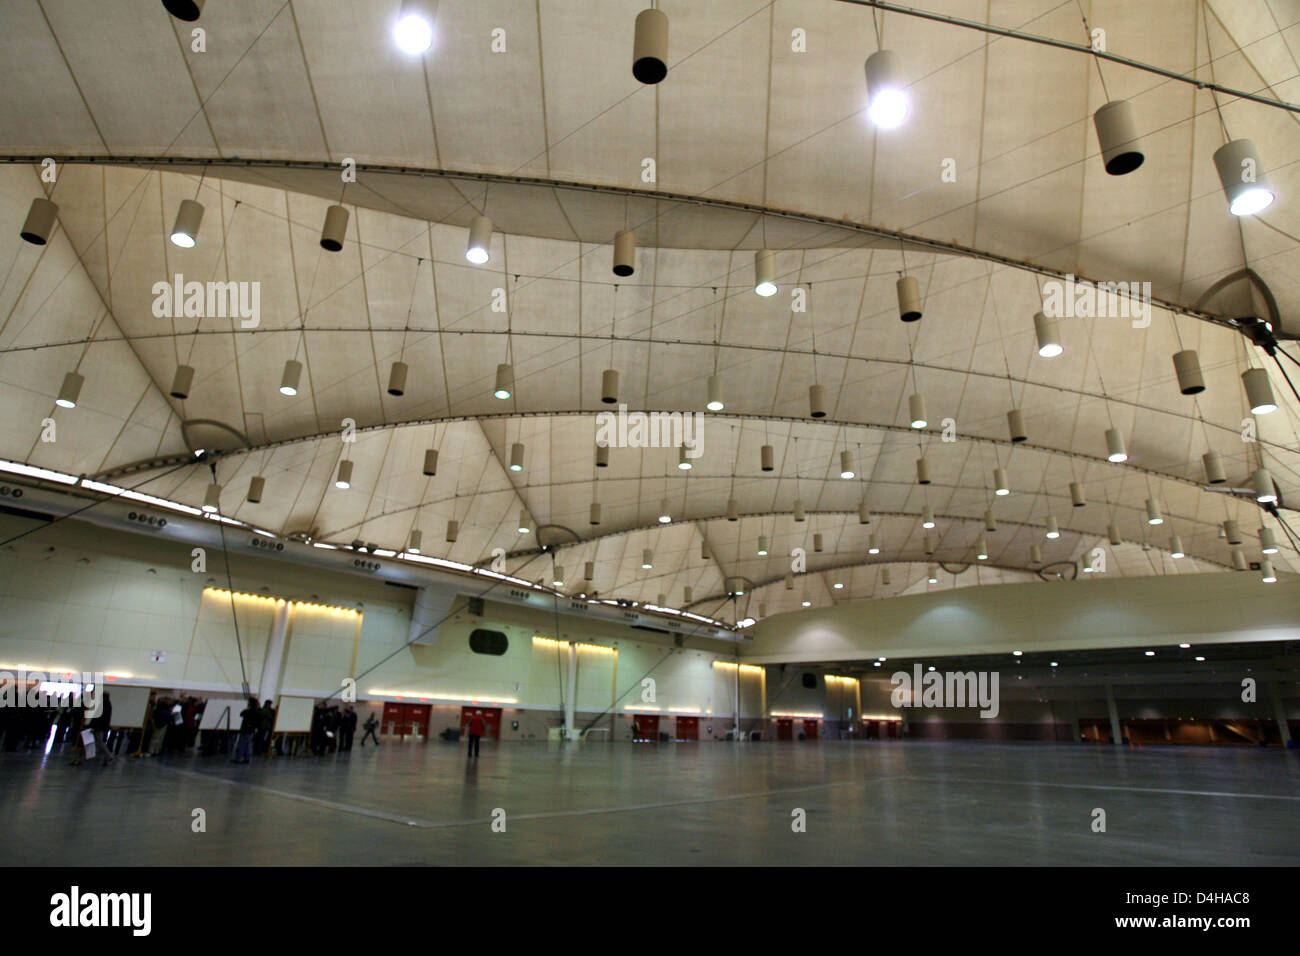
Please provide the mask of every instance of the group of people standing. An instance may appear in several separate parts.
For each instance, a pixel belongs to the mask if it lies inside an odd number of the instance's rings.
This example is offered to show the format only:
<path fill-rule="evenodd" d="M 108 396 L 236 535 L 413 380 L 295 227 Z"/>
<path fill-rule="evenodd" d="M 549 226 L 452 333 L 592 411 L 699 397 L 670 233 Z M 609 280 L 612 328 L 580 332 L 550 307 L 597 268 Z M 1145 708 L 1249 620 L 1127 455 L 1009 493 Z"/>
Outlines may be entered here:
<path fill-rule="evenodd" d="M 340 711 L 339 705 L 320 700 L 314 707 L 310 729 L 310 745 L 312 753 L 318 756 L 334 752 L 349 752 L 352 748 L 358 721 L 358 716 L 351 704 L 346 704 L 344 710 Z M 372 734 L 369 720 L 366 727 L 368 736 Z"/>

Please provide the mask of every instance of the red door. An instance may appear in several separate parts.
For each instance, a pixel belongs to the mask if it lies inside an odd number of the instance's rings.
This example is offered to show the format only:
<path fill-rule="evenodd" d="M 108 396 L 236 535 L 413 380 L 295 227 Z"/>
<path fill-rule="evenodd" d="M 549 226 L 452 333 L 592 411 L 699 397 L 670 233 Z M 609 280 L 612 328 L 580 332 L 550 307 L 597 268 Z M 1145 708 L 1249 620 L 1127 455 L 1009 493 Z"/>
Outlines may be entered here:
<path fill-rule="evenodd" d="M 405 708 L 408 733 L 427 739 L 429 734 L 429 730 L 431 711 L 431 705 L 423 704 L 407 704 Z"/>
<path fill-rule="evenodd" d="M 470 718 L 476 714 L 483 719 L 485 726 L 484 739 L 499 739 L 502 713 L 501 708 L 490 708 L 471 706 L 462 706 L 460 725 L 461 736 L 467 736 Z"/>
<path fill-rule="evenodd" d="M 793 740 L 793 718 L 777 718 L 777 740 Z"/>
<path fill-rule="evenodd" d="M 818 739 L 818 721 L 815 719 L 803 719 L 803 733 L 807 739 L 812 740 Z"/>
<path fill-rule="evenodd" d="M 699 731 L 698 727 L 699 717 L 693 717 L 677 716 L 676 721 L 676 739 L 682 741 L 698 741 L 699 737 Z"/>
<path fill-rule="evenodd" d="M 637 728 L 633 735 L 633 740 L 658 741 L 659 715 L 651 715 L 639 714 L 634 716 Z"/>
<path fill-rule="evenodd" d="M 407 733 L 407 725 L 405 705 L 398 703 L 385 702 L 380 733 L 385 735 L 402 736 Z"/>

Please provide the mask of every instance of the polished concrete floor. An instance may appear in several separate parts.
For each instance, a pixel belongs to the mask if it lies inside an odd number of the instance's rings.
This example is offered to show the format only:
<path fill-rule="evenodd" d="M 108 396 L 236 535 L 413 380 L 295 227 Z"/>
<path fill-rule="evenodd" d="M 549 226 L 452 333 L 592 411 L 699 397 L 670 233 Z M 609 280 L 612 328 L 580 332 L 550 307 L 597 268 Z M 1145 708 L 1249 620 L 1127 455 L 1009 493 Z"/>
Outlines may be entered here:
<path fill-rule="evenodd" d="M 1117 751 L 1107 746 L 914 741 L 664 745 L 524 743 L 486 744 L 477 762 L 467 761 L 463 745 L 396 743 L 331 757 L 258 760 L 244 767 L 218 758 L 120 759 L 112 767 L 69 766 L 66 757 L 0 753 L 0 863 L 79 865 L 352 865 L 356 864 L 631 865 L 1284 865 L 1300 865 L 1300 753 L 1276 749 L 1167 747 Z M 206 812 L 206 833 L 192 832 L 193 810 Z M 806 811 L 806 832 L 791 832 L 795 809 Z M 1095 807 L 1106 813 L 1106 833 L 1092 832 Z M 504 810 L 505 832 L 491 828 L 496 810 Z"/>

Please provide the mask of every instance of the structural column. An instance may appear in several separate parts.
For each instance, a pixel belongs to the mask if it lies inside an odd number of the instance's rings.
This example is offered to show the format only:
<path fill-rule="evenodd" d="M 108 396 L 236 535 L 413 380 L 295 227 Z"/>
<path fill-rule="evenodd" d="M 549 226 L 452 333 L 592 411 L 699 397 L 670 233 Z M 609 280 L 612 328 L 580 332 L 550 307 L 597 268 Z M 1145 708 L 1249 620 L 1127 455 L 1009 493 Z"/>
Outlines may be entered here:
<path fill-rule="evenodd" d="M 1284 683 L 1276 682 L 1273 686 L 1273 698 L 1275 717 L 1279 731 L 1282 745 L 1285 749 L 1290 746 L 1292 741 L 1283 695 Z"/>
<path fill-rule="evenodd" d="M 275 700 L 279 691 L 288 641 L 290 603 L 282 599 L 277 602 L 267 646 L 267 651 L 258 687 L 259 700 Z"/>
<path fill-rule="evenodd" d="M 576 727 L 576 700 L 577 650 L 575 642 L 567 643 L 568 651 L 568 666 L 567 689 L 565 701 L 565 735 L 567 739 L 573 740 L 578 739 L 578 733 Z"/>
<path fill-rule="evenodd" d="M 1123 746 L 1122 728 L 1119 718 L 1113 686 L 1109 682 L 1105 686 L 1107 704 L 1113 744 L 1117 746 Z"/>

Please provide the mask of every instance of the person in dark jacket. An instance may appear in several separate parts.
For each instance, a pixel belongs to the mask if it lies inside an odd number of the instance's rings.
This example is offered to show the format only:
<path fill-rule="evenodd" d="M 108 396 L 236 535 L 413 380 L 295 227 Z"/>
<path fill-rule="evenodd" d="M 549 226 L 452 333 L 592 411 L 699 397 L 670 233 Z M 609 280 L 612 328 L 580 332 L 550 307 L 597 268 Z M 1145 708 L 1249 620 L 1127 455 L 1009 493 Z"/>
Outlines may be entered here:
<path fill-rule="evenodd" d="M 253 735 L 261 728 L 261 709 L 255 697 L 249 697 L 247 707 L 240 712 L 241 721 L 235 755 L 231 762 L 248 764 Z"/>
<path fill-rule="evenodd" d="M 102 766 L 107 766 L 112 763 L 115 758 L 108 748 L 107 743 L 108 735 L 111 729 L 112 707 L 110 695 L 104 690 L 102 703 L 98 714 L 90 720 L 88 729 L 92 730 L 95 748 L 98 752 Z"/>
<path fill-rule="evenodd" d="M 272 701 L 268 699 L 263 704 L 260 714 L 260 728 L 256 740 L 255 753 L 261 756 L 267 756 L 270 751 L 270 743 L 275 726 L 276 712 Z"/>
<path fill-rule="evenodd" d="M 351 704 L 348 704 L 341 716 L 340 738 L 340 750 L 347 751 L 352 750 L 358 717 Z"/>
<path fill-rule="evenodd" d="M 361 742 L 363 749 L 367 739 L 373 739 L 376 746 L 380 746 L 380 741 L 376 734 L 377 727 L 379 726 L 379 721 L 372 711 L 368 717 L 364 725 L 365 733 Z"/>
<path fill-rule="evenodd" d="M 310 745 L 313 754 L 320 756 L 324 754 L 327 739 L 325 734 L 326 708 L 325 704 L 322 700 L 314 707 L 310 729 Z"/>

